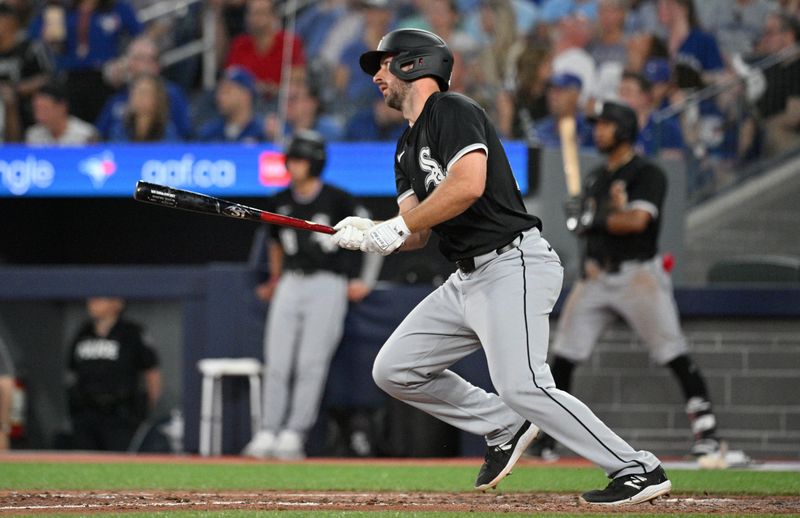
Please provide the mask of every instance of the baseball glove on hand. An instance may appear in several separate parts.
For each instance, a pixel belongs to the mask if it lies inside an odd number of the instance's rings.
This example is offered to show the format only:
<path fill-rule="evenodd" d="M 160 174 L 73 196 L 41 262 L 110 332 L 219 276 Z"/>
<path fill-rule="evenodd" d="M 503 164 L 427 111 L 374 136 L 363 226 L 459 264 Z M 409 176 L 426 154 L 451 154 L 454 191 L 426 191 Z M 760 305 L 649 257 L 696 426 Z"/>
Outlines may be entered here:
<path fill-rule="evenodd" d="M 366 218 L 351 216 L 342 220 L 333 227 L 337 232 L 330 237 L 333 243 L 342 248 L 353 250 L 361 250 L 365 239 L 365 231 L 375 226 L 374 221 Z"/>

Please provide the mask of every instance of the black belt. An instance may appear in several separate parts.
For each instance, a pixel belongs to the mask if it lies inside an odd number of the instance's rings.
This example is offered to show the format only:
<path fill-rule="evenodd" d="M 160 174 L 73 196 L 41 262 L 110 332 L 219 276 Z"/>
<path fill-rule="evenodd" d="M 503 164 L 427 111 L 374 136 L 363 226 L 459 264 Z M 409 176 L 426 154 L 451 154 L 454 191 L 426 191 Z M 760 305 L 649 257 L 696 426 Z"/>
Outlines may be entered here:
<path fill-rule="evenodd" d="M 493 258 L 518 247 L 521 242 L 521 235 L 518 235 L 509 243 L 488 253 L 473 257 L 457 260 L 456 263 L 457 267 L 464 273 L 469 273 L 473 271 L 478 267 L 487 262 Z"/>

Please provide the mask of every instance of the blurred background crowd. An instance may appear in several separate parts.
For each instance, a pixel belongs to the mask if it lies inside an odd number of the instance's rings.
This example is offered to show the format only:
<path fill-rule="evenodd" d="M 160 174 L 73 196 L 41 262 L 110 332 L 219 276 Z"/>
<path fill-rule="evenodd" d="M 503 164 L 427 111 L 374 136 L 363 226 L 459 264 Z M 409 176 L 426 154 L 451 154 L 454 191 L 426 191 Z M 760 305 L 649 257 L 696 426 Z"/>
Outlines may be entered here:
<path fill-rule="evenodd" d="M 648 155 L 687 159 L 692 165 L 691 194 L 710 186 L 717 190 L 731 181 L 731 171 L 755 158 L 778 154 L 796 144 L 800 133 L 800 65 L 796 58 L 800 10 L 797 0 L 139 0 L 1 0 L 0 11 L 0 139 L 33 144 L 79 144 L 92 142 L 193 141 L 284 142 L 296 129 L 314 128 L 330 140 L 393 140 L 404 130 L 401 115 L 385 106 L 377 89 L 359 68 L 358 57 L 391 29 L 409 27 L 429 29 L 443 37 L 457 56 L 450 90 L 470 95 L 484 106 L 505 138 L 525 140 L 542 146 L 559 145 L 554 119 L 575 113 L 582 146 L 591 147 L 591 132 L 583 118 L 602 99 L 621 99 L 638 111 L 641 133 L 637 146 Z"/>

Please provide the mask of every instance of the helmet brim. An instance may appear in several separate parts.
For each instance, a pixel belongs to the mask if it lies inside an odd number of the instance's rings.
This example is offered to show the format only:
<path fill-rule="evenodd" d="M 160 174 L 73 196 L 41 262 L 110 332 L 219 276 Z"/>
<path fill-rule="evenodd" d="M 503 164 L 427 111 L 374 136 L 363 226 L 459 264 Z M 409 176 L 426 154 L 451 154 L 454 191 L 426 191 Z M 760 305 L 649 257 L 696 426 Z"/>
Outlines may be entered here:
<path fill-rule="evenodd" d="M 359 63 L 362 70 L 372 77 L 380 70 L 381 62 L 385 56 L 391 54 L 390 52 L 378 50 L 366 51 L 360 56 Z"/>

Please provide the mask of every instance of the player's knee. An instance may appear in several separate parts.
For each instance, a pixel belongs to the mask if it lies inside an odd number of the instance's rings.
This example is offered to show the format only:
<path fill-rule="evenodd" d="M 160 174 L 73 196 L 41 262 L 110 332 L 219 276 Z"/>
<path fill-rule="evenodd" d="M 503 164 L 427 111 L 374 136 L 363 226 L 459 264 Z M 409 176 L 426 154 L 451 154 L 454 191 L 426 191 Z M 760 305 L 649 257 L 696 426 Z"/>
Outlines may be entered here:
<path fill-rule="evenodd" d="M 372 370 L 372 376 L 375 383 L 378 387 L 390 394 L 394 393 L 399 385 L 396 380 L 396 369 L 388 362 L 384 361 L 381 355 L 379 354 L 374 362 Z"/>

